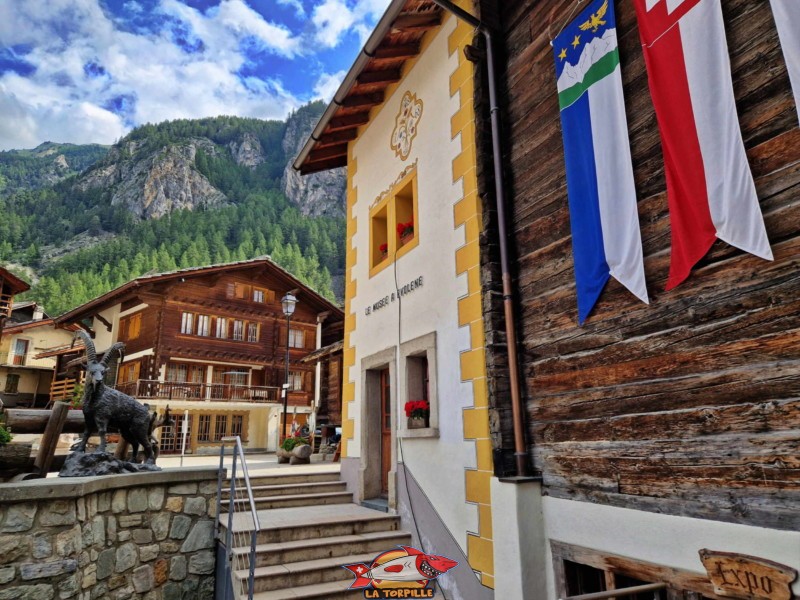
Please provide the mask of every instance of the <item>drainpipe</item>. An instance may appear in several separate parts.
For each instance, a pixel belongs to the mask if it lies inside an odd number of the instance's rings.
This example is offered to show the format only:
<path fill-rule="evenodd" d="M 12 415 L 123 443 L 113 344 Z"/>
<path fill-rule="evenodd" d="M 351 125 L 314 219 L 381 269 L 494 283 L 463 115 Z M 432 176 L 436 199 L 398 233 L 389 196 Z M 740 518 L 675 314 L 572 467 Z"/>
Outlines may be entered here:
<path fill-rule="evenodd" d="M 520 389 L 515 320 L 513 305 L 512 284 L 508 253 L 508 236 L 506 218 L 506 196 L 503 176 L 500 131 L 500 109 L 498 105 L 496 74 L 493 41 L 491 30 L 477 18 L 454 4 L 449 0 L 433 0 L 433 2 L 480 32 L 486 40 L 488 78 L 496 204 L 502 278 L 504 309 L 506 329 L 515 447 L 515 455 L 518 477 L 527 477 L 530 473 L 528 467 Z"/>

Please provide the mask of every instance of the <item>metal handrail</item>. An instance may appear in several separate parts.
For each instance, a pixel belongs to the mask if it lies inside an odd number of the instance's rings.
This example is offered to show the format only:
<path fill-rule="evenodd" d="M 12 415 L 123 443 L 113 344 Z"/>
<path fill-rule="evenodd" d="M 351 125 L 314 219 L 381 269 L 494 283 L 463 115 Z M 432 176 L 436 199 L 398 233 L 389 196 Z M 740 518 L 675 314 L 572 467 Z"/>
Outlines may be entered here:
<path fill-rule="evenodd" d="M 667 583 L 652 583 L 635 586 L 604 591 L 602 592 L 590 593 L 563 598 L 562 600 L 603 600 L 611 598 L 620 598 L 647 592 L 663 590 L 667 587 Z"/>
<path fill-rule="evenodd" d="M 221 438 L 217 494 L 217 517 L 215 521 L 215 538 L 219 540 L 220 519 L 221 509 L 225 451 L 226 443 L 233 442 L 233 452 L 230 479 L 228 520 L 225 543 L 227 558 L 232 581 L 236 581 L 233 565 L 234 556 L 233 547 L 233 521 L 236 503 L 237 463 L 241 463 L 242 472 L 254 528 L 251 531 L 247 593 L 248 600 L 252 600 L 254 593 L 255 557 L 258 534 L 261 530 L 247 465 L 239 435 Z M 237 597 L 242 593 L 238 586 L 234 586 Z"/>

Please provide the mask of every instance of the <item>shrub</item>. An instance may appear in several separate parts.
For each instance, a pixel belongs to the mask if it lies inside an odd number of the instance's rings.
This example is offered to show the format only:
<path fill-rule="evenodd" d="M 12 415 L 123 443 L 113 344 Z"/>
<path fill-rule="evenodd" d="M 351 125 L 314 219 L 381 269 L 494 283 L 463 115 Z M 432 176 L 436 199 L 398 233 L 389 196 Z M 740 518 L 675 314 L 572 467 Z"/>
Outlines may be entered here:
<path fill-rule="evenodd" d="M 4 425 L 0 425 L 0 446 L 3 446 L 7 444 L 11 441 L 13 437 L 8 429 Z"/>
<path fill-rule="evenodd" d="M 292 437 L 285 439 L 281 446 L 282 449 L 290 453 L 295 447 L 302 445 L 308 445 L 309 443 L 308 439 L 300 437 Z"/>

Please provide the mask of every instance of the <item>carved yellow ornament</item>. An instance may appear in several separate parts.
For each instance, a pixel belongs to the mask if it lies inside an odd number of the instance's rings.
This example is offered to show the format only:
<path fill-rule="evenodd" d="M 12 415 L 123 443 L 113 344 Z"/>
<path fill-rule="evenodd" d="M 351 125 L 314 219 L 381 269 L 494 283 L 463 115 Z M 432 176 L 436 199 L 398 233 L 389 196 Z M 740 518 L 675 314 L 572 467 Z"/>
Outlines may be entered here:
<path fill-rule="evenodd" d="M 396 118 L 396 122 L 391 139 L 391 148 L 401 160 L 405 160 L 409 157 L 414 139 L 417 133 L 417 128 L 423 112 L 423 102 L 414 94 L 407 91 L 402 98 L 400 106 L 400 110 Z"/>

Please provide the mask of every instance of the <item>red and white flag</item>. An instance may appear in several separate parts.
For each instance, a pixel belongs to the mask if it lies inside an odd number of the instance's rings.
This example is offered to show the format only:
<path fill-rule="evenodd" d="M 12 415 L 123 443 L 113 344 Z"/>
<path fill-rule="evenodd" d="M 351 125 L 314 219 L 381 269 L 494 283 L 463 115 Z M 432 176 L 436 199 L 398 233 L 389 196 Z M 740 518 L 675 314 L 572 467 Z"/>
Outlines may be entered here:
<path fill-rule="evenodd" d="M 770 0 L 784 55 L 794 95 L 797 111 L 800 118 L 800 0 Z"/>
<path fill-rule="evenodd" d="M 671 263 L 667 289 L 672 289 L 688 277 L 692 268 L 708 251 L 716 238 L 769 261 L 773 258 L 743 142 L 735 105 L 729 59 L 720 0 L 634 0 L 647 68 L 650 88 L 659 125 L 664 156 L 672 240 Z"/>

